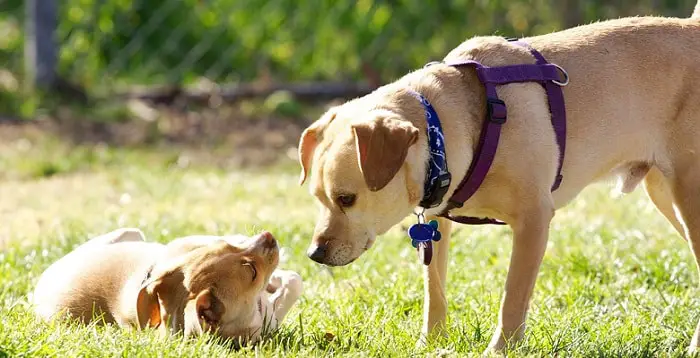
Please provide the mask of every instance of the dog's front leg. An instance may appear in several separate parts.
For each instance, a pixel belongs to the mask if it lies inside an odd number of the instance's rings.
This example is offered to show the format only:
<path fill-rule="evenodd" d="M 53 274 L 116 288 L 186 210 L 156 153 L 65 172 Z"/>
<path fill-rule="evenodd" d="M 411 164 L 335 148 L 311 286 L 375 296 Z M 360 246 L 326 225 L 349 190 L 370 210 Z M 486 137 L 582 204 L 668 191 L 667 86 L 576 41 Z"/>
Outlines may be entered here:
<path fill-rule="evenodd" d="M 534 210 L 523 210 L 524 217 L 518 218 L 512 226 L 514 235 L 510 266 L 508 271 L 507 278 L 496 330 L 489 345 L 487 350 L 503 351 L 509 343 L 513 343 L 522 338 L 525 330 L 525 324 L 529 303 L 546 246 L 548 238 L 548 232 L 549 224 L 553 215 L 553 210 L 550 206 L 545 208 L 538 208 Z"/>
<path fill-rule="evenodd" d="M 444 328 L 447 310 L 447 302 L 445 292 L 445 284 L 447 272 L 447 266 L 450 234 L 452 225 L 451 221 L 443 218 L 430 217 L 428 220 L 437 219 L 442 239 L 433 245 L 433 257 L 430 265 L 424 268 L 424 316 L 421 340 L 419 344 L 431 334 L 438 333 L 444 333 Z"/>

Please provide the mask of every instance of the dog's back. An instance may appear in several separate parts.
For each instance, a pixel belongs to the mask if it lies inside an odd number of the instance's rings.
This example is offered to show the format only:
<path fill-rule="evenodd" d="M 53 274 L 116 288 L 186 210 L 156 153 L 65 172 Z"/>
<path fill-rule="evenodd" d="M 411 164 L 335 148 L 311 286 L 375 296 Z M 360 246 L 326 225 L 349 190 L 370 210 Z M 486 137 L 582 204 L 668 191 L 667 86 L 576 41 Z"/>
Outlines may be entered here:
<path fill-rule="evenodd" d="M 158 253 L 164 248 L 162 244 L 142 242 L 122 242 L 105 245 L 88 245 L 78 248 L 50 266 L 41 276 L 32 298 L 37 314 L 47 320 L 59 314 L 66 313 L 86 323 L 101 315 L 105 323 L 129 323 L 119 321 L 130 314 L 117 314 L 124 309 L 121 302 L 122 292 L 139 283 L 129 281 L 138 281 L 140 276 L 145 274 Z"/>

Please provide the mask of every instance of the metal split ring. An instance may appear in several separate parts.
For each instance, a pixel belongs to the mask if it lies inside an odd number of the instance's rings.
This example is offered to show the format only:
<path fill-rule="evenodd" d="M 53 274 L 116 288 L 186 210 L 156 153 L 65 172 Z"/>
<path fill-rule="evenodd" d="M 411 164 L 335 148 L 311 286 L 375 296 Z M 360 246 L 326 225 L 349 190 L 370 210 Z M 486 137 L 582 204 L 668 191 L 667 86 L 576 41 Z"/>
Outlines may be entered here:
<path fill-rule="evenodd" d="M 556 64 L 552 63 L 552 65 L 558 69 L 564 76 L 564 81 L 552 80 L 553 83 L 563 87 L 569 84 L 569 76 L 566 70 L 565 70 L 560 66 Z"/>
<path fill-rule="evenodd" d="M 421 207 L 417 210 L 418 211 L 414 210 L 414 215 L 416 215 L 417 219 L 419 224 L 424 224 L 425 222 L 425 217 L 424 212 L 425 214 L 425 208 Z"/>

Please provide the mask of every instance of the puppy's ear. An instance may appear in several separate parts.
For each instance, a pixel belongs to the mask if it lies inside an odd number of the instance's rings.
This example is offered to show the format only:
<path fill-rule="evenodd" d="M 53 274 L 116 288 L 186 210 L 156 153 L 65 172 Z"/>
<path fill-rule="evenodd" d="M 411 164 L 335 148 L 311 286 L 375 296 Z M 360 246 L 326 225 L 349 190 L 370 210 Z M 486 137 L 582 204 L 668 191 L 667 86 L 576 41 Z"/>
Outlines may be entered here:
<path fill-rule="evenodd" d="M 140 329 L 147 327 L 158 327 L 161 322 L 161 309 L 157 293 L 152 289 L 149 290 L 149 282 L 148 282 L 142 286 L 138 293 L 136 306 L 137 312 L 137 321 Z"/>
<path fill-rule="evenodd" d="M 180 317 L 176 317 L 172 307 L 185 300 L 187 295 L 187 289 L 183 286 L 184 274 L 181 269 L 179 262 L 173 261 L 167 269 L 163 270 L 157 270 L 162 273 L 157 273 L 155 268 L 153 271 L 153 277 L 143 283 L 138 293 L 136 304 L 137 314 L 137 320 L 140 328 L 162 326 L 164 320 L 174 320 L 174 325 L 181 321 Z M 161 312 L 165 312 L 166 317 L 162 316 Z"/>
<path fill-rule="evenodd" d="M 213 331 L 217 329 L 222 318 L 225 312 L 225 308 L 222 302 L 213 295 L 209 289 L 205 289 L 198 294 L 195 299 L 189 302 L 186 308 L 185 328 L 184 332 L 185 336 L 199 335 L 204 331 Z"/>
<path fill-rule="evenodd" d="M 301 167 L 301 171 L 299 183 L 301 185 L 304 183 L 316 148 L 320 139 L 320 135 L 327 125 L 331 123 L 336 116 L 336 111 L 333 107 L 315 122 L 305 129 L 301 136 L 299 146 L 299 159 Z"/>
<path fill-rule="evenodd" d="M 358 123 L 352 125 L 354 133 L 359 166 L 367 185 L 371 191 L 378 191 L 385 187 L 396 174 L 403 164 L 407 155 L 408 148 L 417 141 L 419 130 L 409 122 L 386 117 L 379 117 L 370 121 Z"/>

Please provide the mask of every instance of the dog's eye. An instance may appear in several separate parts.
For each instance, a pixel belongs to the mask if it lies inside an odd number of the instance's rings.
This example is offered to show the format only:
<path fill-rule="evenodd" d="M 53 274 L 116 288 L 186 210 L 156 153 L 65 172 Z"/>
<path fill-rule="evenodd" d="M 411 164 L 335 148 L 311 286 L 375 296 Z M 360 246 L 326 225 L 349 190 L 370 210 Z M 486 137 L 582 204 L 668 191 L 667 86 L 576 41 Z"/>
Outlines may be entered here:
<path fill-rule="evenodd" d="M 346 194 L 342 195 L 338 195 L 337 200 L 338 204 L 342 207 L 350 207 L 355 204 L 356 199 L 356 195 L 352 194 Z"/>
<path fill-rule="evenodd" d="M 254 281 L 256 279 L 257 275 L 257 271 L 253 263 L 247 262 L 245 263 L 243 263 L 243 265 L 249 267 L 252 273 L 252 281 Z"/>

